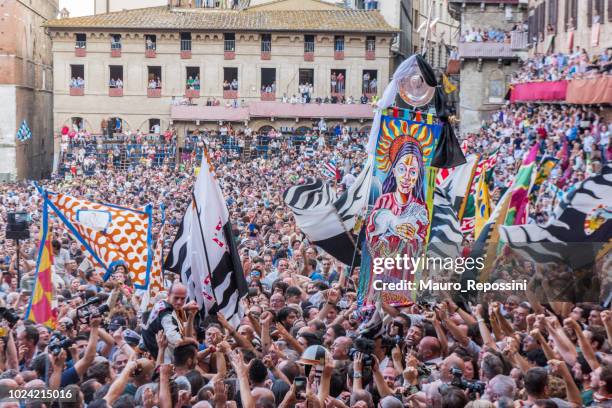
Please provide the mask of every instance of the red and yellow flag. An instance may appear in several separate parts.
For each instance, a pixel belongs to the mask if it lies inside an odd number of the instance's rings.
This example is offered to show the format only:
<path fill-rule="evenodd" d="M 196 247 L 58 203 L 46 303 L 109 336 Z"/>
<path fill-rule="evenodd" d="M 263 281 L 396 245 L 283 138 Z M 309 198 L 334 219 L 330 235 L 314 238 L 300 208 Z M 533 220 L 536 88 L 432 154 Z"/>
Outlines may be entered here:
<path fill-rule="evenodd" d="M 57 320 L 57 311 L 53 306 L 53 289 L 52 275 L 53 255 L 51 243 L 52 241 L 48 226 L 48 216 L 47 205 L 45 204 L 43 210 L 43 225 L 38 258 L 35 280 L 30 303 L 26 312 L 26 320 L 30 320 L 48 327 L 55 330 Z"/>

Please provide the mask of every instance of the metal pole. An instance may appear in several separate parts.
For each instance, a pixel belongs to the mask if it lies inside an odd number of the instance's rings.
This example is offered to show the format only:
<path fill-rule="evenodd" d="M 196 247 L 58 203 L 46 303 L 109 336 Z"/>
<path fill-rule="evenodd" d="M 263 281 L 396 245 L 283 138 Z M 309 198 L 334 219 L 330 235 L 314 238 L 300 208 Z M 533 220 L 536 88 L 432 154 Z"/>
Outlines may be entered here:
<path fill-rule="evenodd" d="M 17 254 L 16 261 L 17 279 L 17 288 L 20 289 L 20 282 L 21 278 L 20 267 L 20 246 L 19 239 L 16 239 L 16 246 Z"/>
<path fill-rule="evenodd" d="M 425 37 L 422 48 L 421 49 L 421 54 L 423 55 L 427 52 L 428 48 L 428 44 L 430 32 L 430 27 L 432 12 L 434 7 L 434 3 L 433 0 L 430 0 L 426 27 L 425 28 Z"/>

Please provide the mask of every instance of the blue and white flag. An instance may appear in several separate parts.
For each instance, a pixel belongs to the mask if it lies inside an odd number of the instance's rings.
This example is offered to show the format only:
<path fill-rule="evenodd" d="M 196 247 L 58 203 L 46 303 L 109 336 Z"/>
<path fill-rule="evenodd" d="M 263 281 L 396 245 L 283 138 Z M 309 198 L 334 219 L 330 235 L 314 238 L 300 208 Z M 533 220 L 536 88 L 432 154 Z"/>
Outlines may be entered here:
<path fill-rule="evenodd" d="M 24 120 L 23 120 L 16 134 L 16 138 L 21 141 L 24 142 L 31 138 L 32 137 L 32 133 L 28 126 L 26 121 Z"/>

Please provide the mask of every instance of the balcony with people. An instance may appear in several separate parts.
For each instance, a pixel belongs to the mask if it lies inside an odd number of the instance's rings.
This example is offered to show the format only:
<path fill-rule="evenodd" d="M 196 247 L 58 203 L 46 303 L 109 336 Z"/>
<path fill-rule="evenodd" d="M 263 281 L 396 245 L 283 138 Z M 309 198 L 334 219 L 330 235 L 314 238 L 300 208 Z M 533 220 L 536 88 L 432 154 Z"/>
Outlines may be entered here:
<path fill-rule="evenodd" d="M 199 67 L 186 67 L 186 80 L 185 97 L 189 99 L 194 98 L 200 98 L 200 91 L 201 87 Z"/>
<path fill-rule="evenodd" d="M 376 58 L 376 38 L 373 36 L 369 36 L 366 38 L 365 49 L 365 59 L 368 60 L 375 60 Z"/>
<path fill-rule="evenodd" d="M 116 57 L 121 57 L 122 53 L 122 49 L 121 36 L 120 34 L 112 34 L 111 37 L 111 57 L 118 58 Z"/>
<path fill-rule="evenodd" d="M 75 36 L 75 56 L 78 57 L 86 57 L 87 53 L 86 48 L 87 43 L 86 40 L 86 34 L 78 33 Z"/>
<path fill-rule="evenodd" d="M 340 99 L 344 97 L 345 93 L 345 88 L 346 70 L 333 70 L 330 77 L 330 89 L 331 97 Z"/>
<path fill-rule="evenodd" d="M 123 90 L 124 86 L 123 79 L 123 66 L 109 66 L 109 73 L 110 77 L 109 82 L 109 97 L 123 97 Z"/>
<path fill-rule="evenodd" d="M 458 57 L 462 59 L 469 58 L 511 58 L 517 56 L 516 52 L 526 50 L 528 46 L 528 33 L 521 24 L 516 26 L 513 30 L 503 30 L 495 27 L 485 28 L 472 28 L 464 31 L 459 39 L 458 50 Z"/>
<path fill-rule="evenodd" d="M 69 85 L 69 92 L 70 96 L 83 96 L 84 94 L 85 81 L 84 76 L 84 65 L 70 65 L 71 73 L 71 79 Z"/>
<path fill-rule="evenodd" d="M 156 56 L 156 36 L 154 35 L 146 35 L 145 38 L 145 57 L 148 58 L 155 58 Z"/>
<path fill-rule="evenodd" d="M 147 97 L 152 98 L 160 98 L 161 96 L 162 88 L 161 67 L 157 66 L 149 66 L 148 69 Z"/>
<path fill-rule="evenodd" d="M 237 99 L 238 97 L 239 82 L 238 81 L 238 68 L 230 67 L 224 67 L 224 80 L 222 85 L 223 91 L 223 99 Z"/>
<path fill-rule="evenodd" d="M 362 77 L 363 81 L 362 86 L 362 93 L 365 97 L 369 99 L 376 95 L 378 91 L 377 74 L 377 70 L 364 70 Z"/>

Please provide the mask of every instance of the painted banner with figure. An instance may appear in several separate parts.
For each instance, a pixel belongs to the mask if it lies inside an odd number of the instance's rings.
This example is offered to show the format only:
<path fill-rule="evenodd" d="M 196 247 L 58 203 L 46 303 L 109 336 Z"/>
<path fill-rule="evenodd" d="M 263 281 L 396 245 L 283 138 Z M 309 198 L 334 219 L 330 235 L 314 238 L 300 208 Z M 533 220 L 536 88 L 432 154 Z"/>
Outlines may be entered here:
<path fill-rule="evenodd" d="M 362 305 L 373 305 L 380 295 L 383 302 L 393 305 L 407 304 L 412 298 L 409 290 L 379 290 L 373 286 L 374 280 L 387 283 L 414 280 L 417 270 L 409 265 L 395 265 L 390 268 L 381 268 L 380 261 L 389 258 L 420 257 L 426 244 L 431 218 L 431 206 L 427 199 L 427 186 L 434 185 L 436 174 L 430 170 L 430 163 L 434 154 L 436 142 L 440 136 L 441 126 L 386 116 L 382 116 L 375 152 L 375 159 L 364 243 L 362 253 L 359 294 L 359 300 Z"/>

